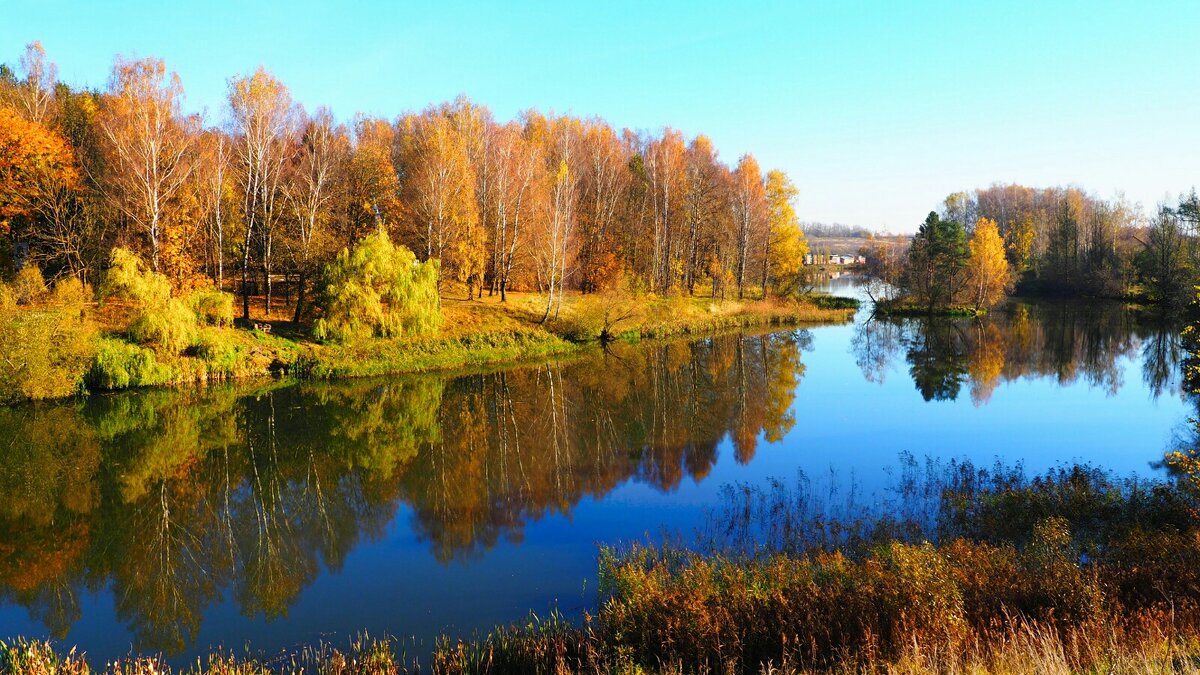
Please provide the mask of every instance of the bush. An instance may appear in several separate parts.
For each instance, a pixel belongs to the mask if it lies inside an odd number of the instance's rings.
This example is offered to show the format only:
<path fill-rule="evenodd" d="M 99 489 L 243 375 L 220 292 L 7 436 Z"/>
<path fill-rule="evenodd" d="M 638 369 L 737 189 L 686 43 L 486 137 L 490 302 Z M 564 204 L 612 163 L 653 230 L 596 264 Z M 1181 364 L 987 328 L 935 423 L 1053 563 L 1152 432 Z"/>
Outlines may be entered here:
<path fill-rule="evenodd" d="M 235 341 L 230 339 L 232 332 L 209 328 L 201 331 L 193 347 L 193 354 L 205 362 L 210 380 L 219 377 L 234 377 L 248 369 L 245 350 L 238 345 Z"/>
<path fill-rule="evenodd" d="M 123 299 L 132 303 L 138 308 L 138 314 L 129 327 L 128 337 L 139 344 L 151 344 L 170 354 L 178 354 L 193 344 L 197 336 L 197 315 L 186 303 L 171 296 L 170 283 L 164 275 L 149 270 L 137 256 L 124 248 L 115 248 L 112 254 L 111 265 L 102 288 L 102 297 Z M 219 300 L 211 303 L 219 305 Z"/>
<path fill-rule="evenodd" d="M 229 326 L 233 324 L 234 318 L 234 298 L 232 294 L 220 290 L 212 286 L 207 286 L 192 291 L 187 298 L 187 305 L 196 315 L 200 321 L 208 325 L 217 326 Z"/>
<path fill-rule="evenodd" d="M 47 289 L 42 274 L 36 265 L 29 264 L 18 272 L 13 282 L 11 290 L 17 304 L 27 305 L 37 303 L 45 296 Z"/>
<path fill-rule="evenodd" d="M 70 280 L 57 284 L 53 297 L 62 299 L 61 303 L 49 306 L 18 307 L 15 301 L 19 294 L 0 283 L 0 403 L 10 403 L 22 400 L 35 400 L 67 396 L 80 390 L 84 373 L 95 349 L 94 338 L 95 330 L 82 305 L 82 285 L 75 287 L 78 281 Z M 22 293 L 28 293 L 31 286 L 26 286 Z"/>
<path fill-rule="evenodd" d="M 172 298 L 164 306 L 144 310 L 128 328 L 128 336 L 136 343 L 156 346 L 168 354 L 178 354 L 194 344 L 198 333 L 196 315 L 179 299 Z"/>
<path fill-rule="evenodd" d="M 175 372 L 171 367 L 158 362 L 153 351 L 114 338 L 102 338 L 100 342 L 86 377 L 87 386 L 98 389 L 121 389 L 131 387 L 164 384 L 175 380 Z"/>
<path fill-rule="evenodd" d="M 101 297 L 123 299 L 141 307 L 150 308 L 163 306 L 171 299 L 170 281 L 163 275 L 149 270 L 138 256 L 127 249 L 121 248 L 114 248 L 111 255 L 110 265 L 101 288 Z"/>
<path fill-rule="evenodd" d="M 54 305 L 82 309 L 86 303 L 92 299 L 92 291 L 91 287 L 83 283 L 77 278 L 72 276 L 62 279 L 55 284 L 49 296 L 49 302 Z"/>
<path fill-rule="evenodd" d="M 815 306 L 821 309 L 858 309 L 860 304 L 858 299 L 839 296 L 821 295 L 815 295 L 811 299 Z"/>
<path fill-rule="evenodd" d="M 314 326 L 314 336 L 319 339 L 345 342 L 360 337 L 399 337 L 431 333 L 440 326 L 442 318 L 437 287 L 439 264 L 436 259 L 418 263 L 414 254 L 405 247 L 393 245 L 384 231 L 364 238 L 352 250 L 343 249 L 334 262 L 326 267 L 323 277 L 325 288 L 320 304 L 323 314 Z"/>

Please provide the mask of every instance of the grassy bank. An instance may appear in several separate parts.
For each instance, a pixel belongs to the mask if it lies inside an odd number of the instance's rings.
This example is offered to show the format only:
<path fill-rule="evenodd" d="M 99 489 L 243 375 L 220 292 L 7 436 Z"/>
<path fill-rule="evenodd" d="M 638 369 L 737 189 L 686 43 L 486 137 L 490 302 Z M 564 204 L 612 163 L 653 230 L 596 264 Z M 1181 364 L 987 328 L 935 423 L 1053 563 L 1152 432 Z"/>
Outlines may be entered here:
<path fill-rule="evenodd" d="M 987 315 L 987 310 L 963 305 L 954 305 L 930 307 L 926 305 L 920 305 L 902 300 L 892 301 L 881 300 L 875 304 L 875 312 L 882 316 L 907 317 L 942 317 L 969 318 Z"/>
<path fill-rule="evenodd" d="M 559 357 L 576 353 L 604 337 L 630 340 L 704 334 L 737 329 L 844 322 L 855 310 L 846 304 L 819 300 L 713 301 L 707 298 L 645 296 L 633 298 L 570 295 L 546 317 L 544 297 L 514 292 L 504 304 L 497 298 L 443 299 L 441 325 L 435 333 L 418 337 L 376 338 L 324 342 L 311 339 L 308 328 L 287 321 L 291 310 L 285 305 L 268 313 L 259 308 L 250 326 L 232 326 L 232 308 L 207 322 L 199 311 L 200 322 L 177 328 L 167 310 L 160 322 L 147 322 L 122 302 L 88 303 L 80 291 L 68 301 L 51 300 L 0 307 L 0 328 L 10 337 L 4 356 L 7 363 L 18 364 L 11 373 L 0 372 L 0 400 L 8 402 L 59 397 L 87 391 L 118 390 L 144 386 L 198 383 L 286 374 L 299 377 L 331 378 L 455 370 Z M 72 345 L 70 354 L 44 348 L 47 343 Z M 77 339 L 64 341 L 64 329 Z"/>
<path fill-rule="evenodd" d="M 897 675 L 1062 675 L 1111 673 L 1125 675 L 1193 675 L 1200 672 L 1200 638 L 1194 633 L 1163 633 L 1164 625 L 1131 626 L 1109 625 L 1086 631 L 1058 631 L 1051 627 L 1028 624 L 992 631 L 986 640 L 963 645 L 958 653 L 914 643 L 897 658 L 862 657 L 823 669 L 785 661 L 747 670 L 734 665 L 690 669 L 678 663 L 642 667 L 623 655 L 596 660 L 594 637 L 553 618 L 493 635 L 484 652 L 476 645 L 446 644 L 432 662 L 424 664 L 407 657 L 396 641 L 364 637 L 343 648 L 322 644 L 274 658 L 236 656 L 227 652 L 216 652 L 187 667 L 173 668 L 154 656 L 132 656 L 114 663 L 93 665 L 78 651 L 58 649 L 45 641 L 17 640 L 0 645 L 0 672 L 22 675 L 248 675 L 319 673 L 331 675 L 367 675 L 501 673 L 516 675 L 665 675 L 742 673 L 768 675 L 887 673 Z"/>

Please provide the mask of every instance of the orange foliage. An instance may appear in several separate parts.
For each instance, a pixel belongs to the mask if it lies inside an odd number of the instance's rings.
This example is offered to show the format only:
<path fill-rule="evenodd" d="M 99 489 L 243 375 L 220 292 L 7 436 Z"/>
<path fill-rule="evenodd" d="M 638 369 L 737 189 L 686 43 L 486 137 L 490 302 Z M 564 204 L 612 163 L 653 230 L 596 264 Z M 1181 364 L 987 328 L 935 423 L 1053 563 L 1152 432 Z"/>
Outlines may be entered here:
<path fill-rule="evenodd" d="M 29 215 L 33 209 L 33 204 L 48 178 L 55 178 L 73 185 L 78 184 L 79 172 L 72 149 L 60 135 L 40 124 L 22 119 L 12 107 L 0 106 L 0 232 L 8 232 L 7 219 Z"/>

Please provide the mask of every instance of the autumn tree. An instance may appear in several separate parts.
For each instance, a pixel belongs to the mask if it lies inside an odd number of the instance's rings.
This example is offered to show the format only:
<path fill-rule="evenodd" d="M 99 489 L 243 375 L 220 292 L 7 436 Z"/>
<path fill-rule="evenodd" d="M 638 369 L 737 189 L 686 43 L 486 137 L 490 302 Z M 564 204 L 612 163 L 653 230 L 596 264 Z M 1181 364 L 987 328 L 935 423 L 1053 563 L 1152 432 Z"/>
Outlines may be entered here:
<path fill-rule="evenodd" d="M 296 304 L 293 321 L 300 321 L 304 312 L 306 287 L 316 249 L 322 239 L 328 237 L 328 224 L 332 216 L 332 206 L 349 152 L 349 143 L 344 130 L 335 127 L 332 115 L 328 109 L 322 108 L 305 123 L 299 150 L 296 154 L 284 192 L 292 211 L 295 225 L 293 240 L 297 251 L 295 260 L 298 274 Z"/>
<path fill-rule="evenodd" d="M 752 155 L 747 154 L 742 156 L 734 173 L 732 207 L 736 230 L 736 282 L 738 298 L 744 298 L 746 272 L 753 254 L 752 243 L 762 236 L 766 225 L 768 208 L 765 190 L 759 165 Z"/>
<path fill-rule="evenodd" d="M 663 131 L 662 137 L 651 141 L 645 151 L 645 161 L 654 228 L 653 261 L 653 287 L 661 292 L 667 290 L 684 276 L 681 262 L 687 252 L 684 234 L 685 160 L 686 147 L 682 135 L 678 131 L 668 128 Z"/>
<path fill-rule="evenodd" d="M 548 179 L 547 213 L 544 219 L 546 224 L 538 254 L 547 294 L 547 304 L 541 321 L 546 322 L 553 307 L 556 319 L 560 311 L 567 280 L 568 267 L 574 252 L 574 240 L 576 227 L 579 172 L 576 167 L 578 147 L 572 121 L 567 119 L 546 120 L 534 118 L 529 124 L 542 124 L 543 128 L 536 137 L 547 145 Z"/>
<path fill-rule="evenodd" d="M 353 143 L 346 176 L 348 196 L 348 227 L 342 238 L 347 244 L 382 229 L 395 229 L 400 225 L 402 210 L 400 198 L 401 187 L 395 163 L 396 130 L 384 119 L 359 115 L 354 121 Z"/>
<path fill-rule="evenodd" d="M 985 218 L 980 218 L 975 225 L 974 233 L 968 244 L 969 254 L 966 264 L 966 287 L 969 293 L 970 300 L 976 309 L 993 307 L 1004 298 L 1010 282 L 1010 277 L 1004 242 L 1000 235 L 995 221 Z"/>
<path fill-rule="evenodd" d="M 708 137 L 700 134 L 688 146 L 685 158 L 685 186 L 684 203 L 686 227 L 686 264 L 684 272 L 684 284 L 690 294 L 694 294 L 697 281 L 706 271 L 706 266 L 715 268 L 707 270 L 711 277 L 719 265 L 722 234 L 730 225 L 727 219 L 729 191 L 728 169 L 718 159 L 716 150 Z M 714 294 L 718 284 L 714 276 Z"/>
<path fill-rule="evenodd" d="M 211 277 L 218 288 L 224 288 L 224 277 L 226 237 L 233 214 L 234 200 L 234 178 L 233 155 L 235 148 L 225 134 L 217 129 L 203 133 L 198 142 L 197 162 L 194 177 L 199 205 L 199 216 L 204 225 L 206 236 L 204 258 Z"/>
<path fill-rule="evenodd" d="M 489 214 L 492 281 L 493 289 L 498 290 L 502 302 L 506 302 L 508 288 L 519 263 L 528 253 L 530 232 L 545 204 L 546 184 L 543 154 L 540 144 L 529 141 L 518 123 L 512 122 L 495 130 L 488 146 L 486 161 L 491 178 L 488 182 L 484 203 Z"/>
<path fill-rule="evenodd" d="M 12 107 L 0 106 L 0 233 L 11 231 L 13 219 L 28 219 L 44 221 L 57 221 L 69 215 L 63 211 L 64 193 L 69 193 L 79 186 L 80 172 L 72 149 L 62 137 L 41 124 L 24 119 Z"/>
<path fill-rule="evenodd" d="M 779 170 L 773 170 L 768 173 L 765 190 L 768 207 L 768 231 L 764 241 L 762 282 L 764 299 L 772 284 L 788 284 L 795 287 L 803 267 L 803 263 L 808 247 L 795 212 L 794 203 L 798 190 L 785 173 Z"/>
<path fill-rule="evenodd" d="M 630 179 L 626 149 L 612 128 L 597 118 L 583 121 L 580 131 L 579 167 L 580 171 L 579 218 L 579 247 L 578 266 L 580 278 L 579 287 L 586 292 L 599 291 L 616 283 L 623 266 L 622 252 L 617 230 L 623 201 Z"/>
<path fill-rule="evenodd" d="M 176 73 L 167 74 L 164 62 L 155 58 L 129 59 L 118 57 L 114 63 L 107 93 L 102 99 L 98 123 L 105 146 L 106 169 L 101 184 L 112 205 L 120 215 L 146 235 L 149 243 L 151 267 L 158 272 L 165 228 L 185 226 L 175 218 L 176 198 L 192 170 L 191 151 L 199 126 L 199 118 L 182 114 L 183 87 Z"/>
<path fill-rule="evenodd" d="M 244 223 L 244 235 L 242 251 L 241 289 L 244 319 L 249 319 L 249 275 L 252 250 L 257 238 L 266 289 L 266 313 L 270 312 L 272 247 L 275 227 L 286 211 L 283 204 L 283 187 L 284 171 L 295 148 L 296 126 L 296 109 L 287 88 L 261 66 L 252 75 L 230 79 L 228 96 L 233 128 L 238 137 L 236 146 Z"/>
<path fill-rule="evenodd" d="M 21 115 L 29 121 L 42 124 L 49 124 L 54 113 L 56 99 L 57 77 L 57 65 L 47 61 L 45 51 L 40 41 L 34 41 L 26 45 L 24 54 L 19 58 L 19 66 L 24 75 L 12 90 L 10 103 L 19 110 Z"/>
<path fill-rule="evenodd" d="M 446 116 L 435 111 L 428 111 L 423 115 L 410 117 L 403 121 L 404 132 L 410 137 L 407 155 L 404 159 L 406 206 L 411 211 L 412 229 L 426 260 L 436 258 L 440 260 L 443 270 L 468 285 L 481 276 L 484 261 L 483 240 L 475 191 L 475 178 L 463 137 Z"/>

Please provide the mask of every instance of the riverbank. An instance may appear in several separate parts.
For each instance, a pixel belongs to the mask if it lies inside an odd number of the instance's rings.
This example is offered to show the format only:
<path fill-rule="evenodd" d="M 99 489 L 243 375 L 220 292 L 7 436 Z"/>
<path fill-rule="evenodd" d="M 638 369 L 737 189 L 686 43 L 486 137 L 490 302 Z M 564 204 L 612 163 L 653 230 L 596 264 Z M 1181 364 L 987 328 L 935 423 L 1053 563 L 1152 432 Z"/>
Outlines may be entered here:
<path fill-rule="evenodd" d="M 202 325 L 185 348 L 178 351 L 131 342 L 125 312 L 102 308 L 90 311 L 95 321 L 80 325 L 79 332 L 85 332 L 70 360 L 52 357 L 40 368 L 53 377 L 59 386 L 9 393 L 0 400 L 43 399 L 79 393 L 120 390 L 146 386 L 181 385 L 283 375 L 320 379 L 358 377 L 455 370 L 516 363 L 572 355 L 604 339 L 632 340 L 653 339 L 753 328 L 843 323 L 853 317 L 853 306 L 816 300 L 715 301 L 696 297 L 663 297 L 619 298 L 571 295 L 544 321 L 544 299 L 534 294 L 513 293 L 504 304 L 497 298 L 443 299 L 443 323 L 434 335 L 409 338 L 369 338 L 346 342 L 320 342 L 309 338 L 307 329 L 282 319 L 286 314 L 277 310 L 248 326 Z M 55 321 L 76 310 L 57 306 L 14 310 L 12 324 L 36 324 L 32 317 Z M 27 343 L 18 347 L 36 357 L 41 349 L 37 336 L 16 331 L 13 341 Z"/>
<path fill-rule="evenodd" d="M 742 488 L 728 492 L 722 507 L 710 514 L 710 526 L 688 544 L 648 543 L 601 549 L 598 564 L 598 608 L 576 619 L 554 614 L 495 629 L 487 635 L 460 640 L 442 636 L 432 648 L 400 640 L 365 637 L 314 644 L 276 655 L 217 653 L 175 672 L 154 655 L 130 657 L 96 672 L 213 674 L 326 672 L 389 675 L 400 673 L 877 673 L 1200 673 L 1200 532 L 1195 514 L 1200 496 L 1188 465 L 1169 455 L 1172 477 L 1148 482 L 1118 477 L 1092 466 L 1074 465 L 1027 477 L 1017 466 L 986 468 L 965 463 L 909 465 L 914 482 L 873 513 L 832 517 L 800 487 Z M 0 647 L 0 673 L 91 673 L 84 654 L 46 642 L 17 639 Z"/>

